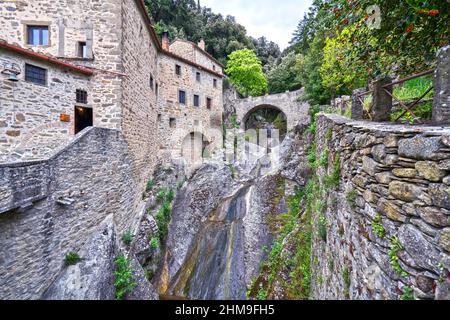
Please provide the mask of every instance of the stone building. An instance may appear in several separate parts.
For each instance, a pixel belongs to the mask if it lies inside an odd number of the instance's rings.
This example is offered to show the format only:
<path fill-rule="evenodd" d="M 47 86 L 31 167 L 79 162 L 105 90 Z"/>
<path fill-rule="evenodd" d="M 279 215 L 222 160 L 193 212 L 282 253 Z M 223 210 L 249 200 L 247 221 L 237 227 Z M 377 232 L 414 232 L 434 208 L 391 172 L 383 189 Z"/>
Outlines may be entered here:
<path fill-rule="evenodd" d="M 165 38 L 164 47 L 155 32 L 142 0 L 54 0 L 18 1 L 0 1 L 0 244 L 0 298 L 38 299 L 59 274 L 64 257 L 68 252 L 79 250 L 93 234 L 100 232 L 102 222 L 106 219 L 114 222 L 114 232 L 119 235 L 128 230 L 135 230 L 145 212 L 142 194 L 160 156 L 165 153 L 188 158 L 181 148 L 183 141 L 199 131 L 207 146 L 222 140 L 210 128 L 221 128 L 223 66 L 203 50 L 204 46 L 178 40 L 170 46 Z M 184 103 L 180 103 L 181 91 L 185 92 Z"/>

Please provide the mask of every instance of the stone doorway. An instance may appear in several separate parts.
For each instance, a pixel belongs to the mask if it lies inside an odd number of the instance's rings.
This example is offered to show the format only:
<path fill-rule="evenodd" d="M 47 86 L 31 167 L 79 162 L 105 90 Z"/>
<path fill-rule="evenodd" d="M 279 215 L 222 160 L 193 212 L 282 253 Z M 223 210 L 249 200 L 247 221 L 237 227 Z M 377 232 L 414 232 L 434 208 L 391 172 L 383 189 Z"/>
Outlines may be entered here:
<path fill-rule="evenodd" d="M 75 109 L 75 128 L 74 133 L 76 134 L 78 133 L 87 127 L 89 127 L 93 126 L 93 112 L 92 108 L 91 108 L 76 106 Z"/>

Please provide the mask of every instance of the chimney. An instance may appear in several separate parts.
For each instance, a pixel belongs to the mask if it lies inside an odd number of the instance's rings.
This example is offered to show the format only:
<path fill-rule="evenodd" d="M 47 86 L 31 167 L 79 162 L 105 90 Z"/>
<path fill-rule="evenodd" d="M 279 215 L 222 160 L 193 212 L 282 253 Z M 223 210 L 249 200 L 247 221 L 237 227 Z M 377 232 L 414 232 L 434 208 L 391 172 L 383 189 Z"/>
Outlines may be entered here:
<path fill-rule="evenodd" d="M 199 46 L 204 52 L 205 50 L 205 43 L 204 39 L 201 39 L 198 44 L 198 48 Z"/>
<path fill-rule="evenodd" d="M 170 46 L 169 33 L 167 32 L 163 32 L 162 37 L 162 46 L 163 50 L 168 51 L 170 51 Z"/>

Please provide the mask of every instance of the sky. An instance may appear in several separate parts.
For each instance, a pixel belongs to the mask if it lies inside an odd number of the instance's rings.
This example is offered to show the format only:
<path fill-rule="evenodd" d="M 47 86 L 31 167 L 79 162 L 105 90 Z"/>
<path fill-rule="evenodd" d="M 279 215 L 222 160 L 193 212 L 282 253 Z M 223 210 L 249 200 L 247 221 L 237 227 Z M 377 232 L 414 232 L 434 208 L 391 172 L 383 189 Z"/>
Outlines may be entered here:
<path fill-rule="evenodd" d="M 303 17 L 304 14 L 312 4 L 312 0 L 199 0 L 202 6 L 210 7 L 214 13 L 220 13 L 225 16 L 230 15 L 235 16 L 237 22 L 245 27 L 249 35 L 257 38 L 263 36 L 279 45 L 282 50 L 286 48 L 298 23 Z"/>

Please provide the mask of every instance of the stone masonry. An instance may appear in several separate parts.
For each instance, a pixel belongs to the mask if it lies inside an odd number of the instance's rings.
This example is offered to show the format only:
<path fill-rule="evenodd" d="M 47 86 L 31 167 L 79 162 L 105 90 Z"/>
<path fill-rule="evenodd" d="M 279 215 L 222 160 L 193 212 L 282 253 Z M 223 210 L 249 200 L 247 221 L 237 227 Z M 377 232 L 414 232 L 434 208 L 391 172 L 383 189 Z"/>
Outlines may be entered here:
<path fill-rule="evenodd" d="M 328 208 L 324 217 L 326 221 L 326 242 L 314 233 L 313 243 L 312 274 L 314 275 L 312 297 L 316 299 L 401 299 L 408 295 L 417 299 L 450 299 L 450 129 L 446 127 L 432 127 L 393 125 L 350 120 L 340 116 L 323 114 L 318 117 L 316 138 L 318 157 L 329 150 L 329 164 L 328 175 L 340 156 L 340 186 L 328 196 Z M 319 169 L 319 175 L 323 180 L 327 173 L 324 169 Z"/>

